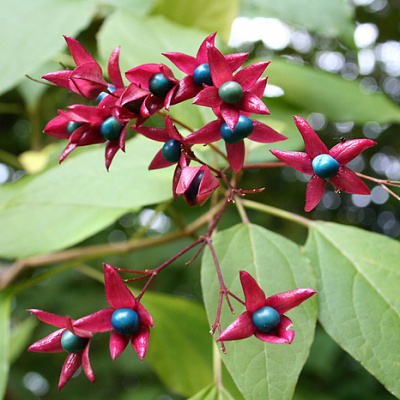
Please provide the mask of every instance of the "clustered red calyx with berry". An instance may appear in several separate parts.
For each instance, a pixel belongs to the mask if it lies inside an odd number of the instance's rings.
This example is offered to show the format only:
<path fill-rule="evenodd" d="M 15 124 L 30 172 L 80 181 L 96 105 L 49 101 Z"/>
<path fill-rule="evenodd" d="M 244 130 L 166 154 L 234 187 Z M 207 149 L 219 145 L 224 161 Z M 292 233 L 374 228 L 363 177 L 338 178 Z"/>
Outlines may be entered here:
<path fill-rule="evenodd" d="M 175 166 L 172 181 L 173 197 L 182 196 L 190 206 L 201 205 L 223 184 L 226 188 L 224 199 L 215 212 L 207 233 L 157 268 L 143 271 L 130 271 L 104 266 L 106 296 L 110 307 L 76 320 L 51 314 L 38 310 L 29 310 L 41 320 L 61 329 L 32 345 L 29 349 L 33 351 L 69 353 L 61 373 L 59 389 L 63 387 L 81 365 L 90 381 L 95 381 L 89 361 L 89 346 L 94 334 L 111 330 L 110 351 L 113 359 L 119 356 L 130 342 L 142 361 L 145 356 L 149 341 L 150 329 L 153 325 L 152 317 L 141 304 L 141 298 L 156 275 L 174 261 L 196 246 L 201 245 L 194 258 L 208 245 L 216 267 L 220 288 L 220 300 L 212 333 L 219 332 L 218 340 L 225 352 L 224 341 L 243 339 L 253 335 L 262 341 L 273 343 L 292 343 L 294 336 L 291 321 L 284 313 L 300 304 L 317 292 L 305 287 L 267 297 L 255 280 L 245 271 L 239 272 L 245 300 L 241 300 L 225 286 L 211 237 L 229 202 L 234 202 L 234 197 L 258 192 L 264 189 L 243 190 L 237 188 L 238 173 L 244 169 L 246 155 L 245 138 L 260 143 L 273 143 L 287 139 L 267 125 L 251 117 L 252 114 L 266 115 L 270 112 L 262 100 L 268 78 L 262 76 L 269 63 L 261 62 L 243 67 L 248 54 L 241 53 L 224 56 L 215 46 L 215 33 L 206 38 L 199 48 L 196 58 L 176 51 L 162 54 L 186 75 L 182 80 L 177 79 L 170 68 L 163 64 L 145 64 L 128 70 L 125 75 L 130 84 L 125 86 L 119 67 L 119 47 L 112 52 L 108 64 L 109 84 L 104 78 L 100 66 L 78 41 L 70 37 L 64 37 L 77 67 L 72 70 L 62 70 L 43 75 L 44 79 L 81 95 L 87 99 L 97 101 L 96 105 L 75 104 L 70 106 L 47 124 L 44 131 L 50 135 L 69 140 L 60 158 L 61 163 L 76 147 L 106 142 L 105 158 L 107 171 L 118 149 L 125 151 L 127 132 L 134 132 L 159 143 L 161 147 L 148 166 L 150 170 Z M 337 190 L 358 194 L 370 194 L 368 187 L 346 164 L 375 143 L 368 139 L 351 140 L 338 144 L 329 150 L 303 118 L 295 116 L 295 123 L 304 140 L 306 153 L 270 150 L 283 163 L 311 176 L 306 193 L 306 211 L 312 211 L 321 199 L 328 180 Z M 183 137 L 176 125 L 189 129 L 186 125 L 172 118 L 166 111 L 177 104 L 191 99 L 194 106 L 210 107 L 216 118 Z M 247 308 L 225 331 L 220 324 L 221 305 L 224 297 L 233 313 L 229 295 Z M 208 164 L 196 155 L 193 146 L 198 144 L 207 145 L 227 162 L 224 170 Z M 117 271 L 140 274 L 135 278 L 126 281 L 148 280 L 140 293 L 135 299 Z M 163 117 L 165 129 L 142 124 L 156 114 Z M 212 143 L 223 139 L 226 153 Z"/>

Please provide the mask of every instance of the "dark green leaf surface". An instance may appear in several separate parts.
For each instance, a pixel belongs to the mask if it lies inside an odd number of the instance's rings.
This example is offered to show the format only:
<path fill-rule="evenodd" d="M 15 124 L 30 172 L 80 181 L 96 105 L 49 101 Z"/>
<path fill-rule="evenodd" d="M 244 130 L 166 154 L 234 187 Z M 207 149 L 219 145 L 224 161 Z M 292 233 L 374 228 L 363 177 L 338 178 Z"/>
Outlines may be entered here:
<path fill-rule="evenodd" d="M 191 396 L 207 385 L 212 381 L 212 341 L 209 332 L 209 327 L 205 313 L 204 308 L 195 302 L 186 299 L 154 293 L 146 293 L 143 299 L 143 304 L 151 314 L 154 320 L 155 326 L 151 331 L 149 348 L 146 358 L 165 385 L 175 392 L 185 396 Z"/>
<path fill-rule="evenodd" d="M 142 64 L 151 63 L 163 63 L 171 65 L 167 58 L 162 55 L 163 52 L 180 52 L 195 56 L 200 45 L 207 35 L 204 31 L 183 26 L 175 23 L 162 16 L 155 16 L 138 19 L 135 15 L 125 11 L 116 11 L 108 17 L 99 32 L 98 37 L 98 44 L 100 53 L 105 65 L 113 49 L 119 45 L 121 46 L 120 61 L 121 71 L 126 71 Z M 173 69 L 174 73 L 178 71 L 175 67 Z"/>
<path fill-rule="evenodd" d="M 400 107 L 396 105 L 383 94 L 379 93 L 367 94 L 362 92 L 357 81 L 348 81 L 337 75 L 319 70 L 308 66 L 288 62 L 281 59 L 273 59 L 266 71 L 269 78 L 268 83 L 283 87 L 285 94 L 281 99 L 293 107 L 306 109 L 310 112 L 318 112 L 324 114 L 332 121 L 354 121 L 360 124 L 370 121 L 376 121 L 380 123 L 400 122 Z"/>
<path fill-rule="evenodd" d="M 353 46 L 353 34 L 355 27 L 355 23 L 353 19 L 354 12 L 352 7 L 348 3 L 343 0 L 331 0 L 327 1 L 313 0 L 270 0 L 266 1 L 260 0 L 242 0 L 241 7 L 241 15 L 252 17 L 264 17 L 277 18 L 285 22 L 299 26 L 312 32 L 331 37 L 340 37 L 349 46 Z"/>
<path fill-rule="evenodd" d="M 126 153 L 118 152 L 110 168 L 110 172 L 106 171 L 104 164 L 104 148 L 88 149 L 78 156 L 65 160 L 63 164 L 55 167 L 32 179 L 25 185 L 18 185 L 12 197 L 8 186 L 4 186 L 5 194 L 1 195 L 3 188 L 0 188 L 0 198 L 6 199 L 0 206 L 0 225 L 8 228 L 0 230 L 0 255 L 11 258 L 25 257 L 61 249 L 72 245 L 90 236 L 109 225 L 127 211 L 168 200 L 172 195 L 172 184 L 173 168 L 154 171 L 148 171 L 148 165 L 160 147 L 159 143 L 154 142 L 138 137 L 127 142 Z"/>
<path fill-rule="evenodd" d="M 400 366 L 399 362 L 400 346 L 400 274 L 399 269 L 400 243 L 385 236 L 361 230 L 356 228 L 321 222 L 313 225 L 305 249 L 306 254 L 311 260 L 317 274 L 319 293 L 319 319 L 330 336 L 379 380 L 396 396 L 400 396 Z"/>
<path fill-rule="evenodd" d="M 222 357 L 235 382 L 247 400 L 265 399 L 274 400 L 291 399 L 299 375 L 308 355 L 313 338 L 317 314 L 316 295 L 298 307 L 288 312 L 287 316 L 292 319 L 296 334 L 292 345 L 275 345 L 263 342 L 253 337 L 238 341 L 225 342 L 227 354 Z M 259 226 L 240 224 L 217 234 L 213 241 L 226 285 L 233 293 L 242 298 L 243 294 L 239 278 L 239 271 L 244 270 L 250 273 L 257 281 L 267 296 L 298 288 L 315 288 L 316 284 L 311 268 L 305 258 L 301 255 L 299 247 L 292 242 Z M 213 260 L 208 250 L 203 257 L 202 268 L 202 282 L 203 294 L 210 325 L 214 323 L 218 305 L 219 287 Z M 234 302 L 236 314 L 232 316 L 224 302 L 221 322 L 224 329 L 244 311 L 244 307 Z"/>
<path fill-rule="evenodd" d="M 0 291 L 0 399 L 2 399 L 5 394 L 7 385 L 9 368 L 10 346 L 9 348 L 10 330 L 10 315 L 13 296 L 12 292 L 7 290 Z"/>
<path fill-rule="evenodd" d="M 37 0 L 33 1 L 13 0 L 12 2 L 4 1 L 0 2 L 0 26 L 1 36 L 7 39 L 0 42 L 0 52 L 2 60 L 0 64 L 0 94 L 8 90 L 25 78 L 24 74 L 32 74 L 38 67 L 48 61 L 54 56 L 65 48 L 65 42 L 62 35 L 75 36 L 89 24 L 96 10 L 96 6 L 94 2 L 75 0 Z"/>
<path fill-rule="evenodd" d="M 160 0 L 154 10 L 154 13 L 164 15 L 171 20 L 176 22 L 182 25 L 199 28 L 210 34 L 216 31 L 228 42 L 231 29 L 232 22 L 237 15 L 239 7 L 239 0 L 197 0 L 193 2 L 185 0 Z"/>

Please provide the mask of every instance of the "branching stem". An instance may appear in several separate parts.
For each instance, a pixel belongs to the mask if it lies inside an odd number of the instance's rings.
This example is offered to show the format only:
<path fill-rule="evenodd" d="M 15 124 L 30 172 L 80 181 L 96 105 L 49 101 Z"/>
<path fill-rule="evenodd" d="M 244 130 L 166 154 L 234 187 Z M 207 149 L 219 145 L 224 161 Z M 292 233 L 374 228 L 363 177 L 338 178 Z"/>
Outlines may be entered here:
<path fill-rule="evenodd" d="M 313 224 L 313 221 L 299 215 L 277 208 L 264 204 L 256 202 L 250 200 L 242 199 L 242 206 L 253 209 L 262 212 L 280 217 L 286 219 L 304 226 L 309 229 Z"/>
<path fill-rule="evenodd" d="M 78 260 L 83 261 L 94 259 L 110 255 L 127 253 L 138 249 L 142 249 L 159 245 L 164 243 L 168 243 L 184 237 L 190 236 L 200 228 L 208 223 L 213 219 L 220 209 L 224 207 L 224 202 L 221 202 L 185 228 L 181 230 L 153 238 L 133 239 L 123 242 L 119 242 L 111 244 L 103 244 L 70 249 L 46 255 L 40 255 L 26 258 L 15 261 L 10 267 L 5 267 L 0 270 L 0 289 L 6 287 L 12 283 L 23 271 L 44 266 Z"/>

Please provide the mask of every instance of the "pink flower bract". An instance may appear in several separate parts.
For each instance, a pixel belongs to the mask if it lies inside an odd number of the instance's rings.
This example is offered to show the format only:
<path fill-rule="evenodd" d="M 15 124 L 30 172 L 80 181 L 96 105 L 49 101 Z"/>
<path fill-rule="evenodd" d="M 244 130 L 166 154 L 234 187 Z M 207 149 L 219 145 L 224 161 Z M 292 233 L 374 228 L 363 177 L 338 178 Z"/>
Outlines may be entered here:
<path fill-rule="evenodd" d="M 52 353 L 65 351 L 61 344 L 61 339 L 64 333 L 68 330 L 77 336 L 89 339 L 85 347 L 82 351 L 74 353 L 69 353 L 63 366 L 59 380 L 58 389 L 61 390 L 74 374 L 81 365 L 86 375 L 91 382 L 95 382 L 94 376 L 89 359 L 89 349 L 92 337 L 92 333 L 78 328 L 76 326 L 77 321 L 72 320 L 68 317 L 62 317 L 57 315 L 34 309 L 30 309 L 29 311 L 42 321 L 51 325 L 61 328 L 46 337 L 31 345 L 28 350 L 36 352 L 47 352 Z"/>
<path fill-rule="evenodd" d="M 255 94 L 253 88 L 261 82 L 265 88 L 266 82 L 266 78 L 258 80 L 270 62 L 259 62 L 248 66 L 233 75 L 231 67 L 226 59 L 215 46 L 207 42 L 207 52 L 210 70 L 213 83 L 213 86 L 207 86 L 194 97 L 193 104 L 211 107 L 214 109 L 218 109 L 223 118 L 233 131 L 239 119 L 240 112 L 244 113 L 269 114 L 269 110 L 262 101 L 259 95 Z M 220 87 L 229 82 L 233 82 L 236 87 L 240 86 L 243 92 L 243 96 L 240 101 L 235 102 L 234 104 L 223 101 L 220 95 Z"/>
<path fill-rule="evenodd" d="M 214 44 L 216 33 L 213 33 L 206 38 L 201 45 L 197 53 L 196 58 L 182 53 L 174 52 L 162 53 L 166 57 L 172 62 L 181 70 L 188 75 L 180 81 L 177 89 L 174 95 L 173 102 L 175 104 L 196 96 L 203 88 L 196 84 L 193 78 L 193 75 L 197 67 L 203 64 L 208 64 L 207 49 L 207 44 L 214 46 Z M 224 56 L 228 63 L 232 71 L 232 72 L 238 69 L 245 61 L 248 55 L 247 53 L 228 54 Z"/>
<path fill-rule="evenodd" d="M 303 288 L 277 294 L 267 298 L 264 292 L 250 274 L 244 271 L 240 271 L 240 278 L 245 298 L 245 303 L 246 311 L 243 313 L 230 325 L 221 333 L 217 340 L 220 341 L 226 341 L 243 339 L 253 335 L 262 341 L 276 344 L 291 343 L 293 340 L 295 332 L 288 329 L 293 325 L 291 320 L 283 314 L 299 305 L 317 292 L 313 289 Z M 280 323 L 274 331 L 267 333 L 263 332 L 256 328 L 252 318 L 254 312 L 265 306 L 271 307 L 277 311 L 280 316 Z"/>
<path fill-rule="evenodd" d="M 113 359 L 117 358 L 124 350 L 130 341 L 138 356 L 143 360 L 147 351 L 150 332 L 149 327 L 153 327 L 153 322 L 152 318 L 145 308 L 138 302 L 122 280 L 115 268 L 107 264 L 104 264 L 105 290 L 107 300 L 111 307 L 99 311 L 86 317 L 80 319 L 77 323 L 78 328 L 87 330 L 91 332 L 101 332 L 112 331 L 110 339 L 110 352 Z M 139 330 L 132 335 L 128 336 L 121 335 L 114 330 L 111 322 L 111 318 L 114 311 L 122 308 L 127 308 L 136 311 L 139 317 Z"/>
<path fill-rule="evenodd" d="M 329 150 L 308 123 L 301 117 L 294 116 L 295 123 L 301 134 L 305 144 L 306 152 L 295 152 L 276 150 L 270 150 L 278 159 L 290 166 L 301 172 L 312 176 L 307 186 L 305 211 L 311 211 L 318 204 L 322 197 L 324 192 L 327 180 L 337 189 L 344 192 L 355 194 L 368 195 L 370 191 L 366 184 L 349 168 L 344 165 L 349 162 L 359 155 L 364 150 L 376 144 L 373 140 L 367 139 L 355 139 L 339 143 Z M 324 179 L 316 175 L 313 166 L 313 159 L 325 153 L 335 160 L 339 165 L 337 172 L 330 179 Z"/>
<path fill-rule="evenodd" d="M 71 70 L 66 69 L 45 74 L 41 77 L 59 86 L 63 87 L 79 94 L 88 99 L 94 100 L 101 92 L 107 90 L 107 82 L 104 80 L 101 67 L 95 60 L 83 47 L 76 39 L 68 36 L 64 36 L 72 56 L 77 66 L 75 69 Z"/>

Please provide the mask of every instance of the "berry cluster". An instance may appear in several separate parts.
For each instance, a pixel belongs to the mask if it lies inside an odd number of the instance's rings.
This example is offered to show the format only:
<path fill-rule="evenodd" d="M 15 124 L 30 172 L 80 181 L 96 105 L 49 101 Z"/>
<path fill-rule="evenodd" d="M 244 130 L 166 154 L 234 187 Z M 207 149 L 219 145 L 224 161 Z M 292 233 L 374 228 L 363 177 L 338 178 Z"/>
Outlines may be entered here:
<path fill-rule="evenodd" d="M 119 67 L 120 47 L 113 50 L 108 63 L 108 74 L 111 84 L 105 81 L 99 64 L 74 38 L 64 36 L 77 67 L 73 70 L 62 70 L 45 74 L 42 78 L 77 93 L 88 99 L 98 101 L 96 106 L 78 104 L 69 106 L 67 110 L 58 110 L 59 115 L 48 123 L 44 131 L 51 136 L 68 139 L 69 143 L 60 157 L 60 163 L 77 147 L 106 142 L 105 160 L 107 170 L 119 148 L 124 151 L 128 125 L 133 121 L 132 130 L 150 139 L 164 143 L 150 164 L 149 169 L 163 168 L 176 164 L 173 180 L 173 196 L 182 195 L 189 205 L 202 204 L 219 185 L 218 178 L 226 182 L 223 172 L 208 165 L 196 156 L 192 149 L 195 144 L 210 144 L 222 139 L 225 143 L 226 157 L 233 172 L 237 173 L 242 169 L 245 159 L 245 138 L 261 143 L 272 143 L 287 139 L 267 125 L 251 118 L 251 114 L 270 114 L 262 99 L 268 78 L 260 78 L 270 62 L 259 62 L 242 68 L 248 54 L 242 53 L 223 55 L 214 45 L 216 33 L 207 37 L 200 46 L 196 58 L 176 51 L 162 54 L 187 75 L 181 80 L 176 79 L 170 68 L 163 64 L 144 64 L 128 70 L 125 75 L 130 83 L 126 88 Z M 376 144 L 372 140 L 358 139 L 338 144 L 330 152 L 307 123 L 301 117 L 295 117 L 296 124 L 304 139 L 307 153 L 296 153 L 270 150 L 277 158 L 304 173 L 313 175 L 308 186 L 305 211 L 311 211 L 321 199 L 327 179 L 340 191 L 358 194 L 369 194 L 369 188 L 345 165 L 369 146 Z M 192 104 L 211 108 L 217 118 L 185 137 L 182 136 L 165 110 L 169 111 L 171 106 L 193 98 Z M 153 128 L 142 124 L 154 114 L 162 115 L 165 120 L 165 128 Z M 189 165 L 192 160 L 202 165 L 195 167 Z"/>
<path fill-rule="evenodd" d="M 58 387 L 60 391 L 72 377 L 81 365 L 89 381 L 95 382 L 94 374 L 89 361 L 89 347 L 94 334 L 111 331 L 110 342 L 110 351 L 113 361 L 125 350 L 129 341 L 142 361 L 145 357 L 148 347 L 150 332 L 149 328 L 154 326 L 152 317 L 140 302 L 139 297 L 135 298 L 114 267 L 104 264 L 105 294 L 110 307 L 73 321 L 70 317 L 63 317 L 34 309 L 28 310 L 42 321 L 60 329 L 31 345 L 28 350 L 38 352 L 68 352 L 67 357 L 61 372 Z M 243 339 L 254 334 L 259 339 L 263 341 L 277 344 L 282 343 L 291 343 L 294 337 L 294 331 L 288 329 L 293 325 L 290 319 L 283 314 L 287 311 L 297 306 L 317 292 L 312 289 L 298 289 L 272 296 L 267 298 L 254 279 L 246 271 L 240 271 L 240 277 L 245 297 L 245 305 L 247 310 L 240 316 L 223 332 L 219 336 L 218 341 L 225 341 Z"/>
<path fill-rule="evenodd" d="M 223 341 L 243 339 L 253 335 L 261 341 L 273 343 L 291 343 L 294 337 L 291 320 L 284 314 L 316 293 L 312 288 L 297 289 L 267 297 L 254 279 L 245 271 L 239 272 L 245 300 L 241 300 L 226 288 L 212 243 L 211 236 L 228 204 L 235 196 L 263 190 L 258 188 L 250 191 L 236 188 L 236 174 L 243 169 L 246 155 L 244 138 L 261 143 L 270 143 L 286 140 L 284 136 L 257 120 L 249 117 L 253 114 L 264 115 L 270 112 L 262 100 L 267 81 L 262 75 L 269 63 L 260 62 L 243 67 L 248 54 L 232 54 L 224 56 L 215 46 L 215 33 L 203 40 L 196 57 L 174 52 L 164 53 L 165 57 L 187 75 L 181 80 L 176 79 L 171 69 L 163 64 L 144 64 L 128 70 L 125 75 L 130 84 L 125 86 L 119 66 L 120 47 L 113 50 L 108 63 L 109 84 L 104 78 L 100 66 L 88 52 L 72 37 L 64 37 L 77 67 L 72 70 L 64 70 L 45 74 L 43 78 L 97 103 L 93 105 L 74 104 L 70 106 L 47 124 L 45 133 L 69 140 L 60 158 L 61 163 L 76 147 L 106 142 L 105 158 L 107 171 L 118 149 L 124 150 L 128 130 L 162 144 L 149 166 L 150 170 L 175 166 L 172 187 L 175 200 L 180 194 L 190 206 L 202 205 L 219 186 L 221 181 L 227 188 L 223 204 L 214 216 L 207 233 L 157 268 L 143 271 L 123 271 L 142 275 L 131 280 L 149 279 L 136 299 L 125 285 L 116 269 L 106 264 L 104 268 L 106 296 L 110 307 L 76 320 L 36 310 L 28 310 L 41 320 L 60 329 L 29 347 L 31 351 L 69 353 L 61 373 L 59 389 L 63 387 L 81 365 L 90 381 L 94 381 L 88 353 L 93 334 L 111 331 L 110 349 L 113 360 L 119 356 L 130 342 L 142 361 L 145 356 L 153 320 L 140 301 L 152 280 L 159 272 L 195 246 L 202 245 L 195 258 L 206 245 L 212 253 L 220 285 L 220 298 L 216 321 L 212 328 L 212 334 L 218 329 L 218 340 L 224 349 Z M 312 177 L 307 186 L 305 211 L 311 211 L 321 200 L 327 180 L 338 190 L 358 194 L 369 194 L 369 189 L 361 179 L 345 165 L 363 151 L 376 143 L 370 139 L 358 139 L 341 142 L 329 150 L 304 119 L 294 116 L 295 122 L 305 142 L 306 153 L 275 150 L 270 150 L 280 161 Z M 193 105 L 211 107 L 216 119 L 183 137 L 176 125 L 188 128 L 167 113 L 174 105 L 191 99 Z M 245 306 L 247 310 L 224 330 L 220 329 L 221 300 L 225 297 L 231 310 L 229 295 Z M 195 154 L 193 146 L 199 144 L 208 145 L 229 164 L 221 170 L 205 162 Z M 160 129 L 144 123 L 155 114 L 163 117 L 165 127 Z M 227 154 L 212 143 L 222 140 Z M 233 178 L 229 180 L 226 173 L 230 170 Z"/>
<path fill-rule="evenodd" d="M 28 310 L 42 321 L 61 328 L 48 336 L 30 346 L 28 350 L 39 352 L 59 352 L 66 351 L 68 355 L 62 370 L 58 386 L 60 391 L 81 365 L 89 380 L 96 381 L 89 360 L 89 346 L 94 334 L 102 332 L 112 331 L 110 338 L 110 352 L 113 359 L 117 358 L 124 350 L 130 341 L 138 356 L 143 360 L 147 351 L 150 332 L 149 327 L 153 327 L 153 321 L 151 316 L 141 304 L 133 295 L 122 280 L 115 268 L 105 263 L 104 267 L 105 289 L 106 297 L 110 307 L 74 321 L 69 317 L 62 317 L 39 310 L 32 309 Z"/>
<path fill-rule="evenodd" d="M 120 47 L 113 50 L 108 65 L 109 85 L 104 79 L 99 65 L 89 53 L 73 38 L 65 37 L 70 51 L 77 66 L 74 70 L 65 70 L 44 74 L 44 79 L 80 94 L 88 99 L 97 101 L 97 105 L 70 105 L 67 110 L 59 110 L 59 115 L 48 123 L 44 131 L 50 135 L 67 139 L 69 143 L 60 157 L 61 163 L 76 147 L 106 142 L 106 166 L 108 170 L 118 149 L 124 150 L 128 127 L 152 140 L 164 143 L 150 165 L 150 169 L 162 168 L 176 164 L 173 180 L 173 196 L 182 195 L 190 205 L 202 204 L 219 185 L 218 179 L 222 176 L 221 171 L 214 169 L 198 158 L 192 150 L 194 144 L 209 144 L 222 138 L 225 142 L 228 162 L 233 171 L 238 172 L 242 169 L 245 158 L 245 138 L 264 144 L 287 139 L 264 123 L 249 118 L 250 114 L 270 114 L 262 99 L 267 79 L 261 77 L 269 63 L 261 62 L 250 65 L 235 73 L 245 62 L 248 54 L 242 53 L 223 56 L 214 44 L 215 33 L 205 39 L 199 49 L 196 57 L 174 52 L 164 53 L 167 58 L 187 75 L 181 80 L 176 79 L 170 68 L 163 64 L 144 64 L 128 70 L 125 74 L 130 84 L 125 87 L 119 67 Z M 211 107 L 217 118 L 186 137 L 182 136 L 167 113 L 171 106 L 193 98 L 193 105 Z M 154 114 L 162 115 L 165 120 L 165 128 L 153 128 L 142 124 Z M 192 161 L 198 162 L 201 166 L 189 166 Z"/>

